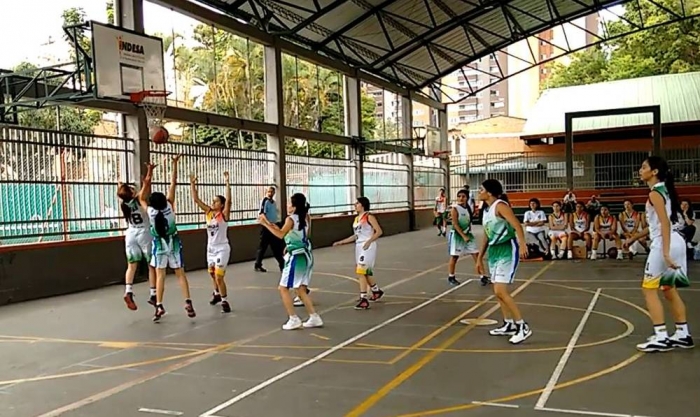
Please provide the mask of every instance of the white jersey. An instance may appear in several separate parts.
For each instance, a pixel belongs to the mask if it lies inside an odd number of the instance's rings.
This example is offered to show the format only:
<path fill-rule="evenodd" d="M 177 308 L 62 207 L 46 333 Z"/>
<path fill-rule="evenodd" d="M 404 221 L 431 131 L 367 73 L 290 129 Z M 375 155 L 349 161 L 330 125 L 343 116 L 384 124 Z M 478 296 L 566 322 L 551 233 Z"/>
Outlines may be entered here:
<path fill-rule="evenodd" d="M 653 240 L 661 237 L 661 230 L 660 221 L 654 208 L 650 201 L 647 201 L 645 213 L 649 230 L 649 236 L 651 240 Z M 652 187 L 652 191 L 657 191 L 663 198 L 667 215 L 671 224 L 672 231 L 678 228 L 676 224 L 675 226 L 670 219 L 671 213 L 671 203 L 669 194 L 664 182 L 659 182 Z"/>
<path fill-rule="evenodd" d="M 369 211 L 355 217 L 353 224 L 354 233 L 357 237 L 356 242 L 358 244 L 364 243 L 372 237 L 374 233 L 374 229 L 369 222 Z"/>
<path fill-rule="evenodd" d="M 574 230 L 578 232 L 585 232 L 587 228 L 587 219 L 588 221 L 587 213 L 583 212 L 580 215 L 576 213 L 573 213 L 573 222 Z"/>
<path fill-rule="evenodd" d="M 446 197 L 442 196 L 438 196 L 440 197 L 436 197 L 435 202 L 436 211 L 439 213 L 444 213 L 446 210 Z"/>
<path fill-rule="evenodd" d="M 220 212 L 210 211 L 206 214 L 207 224 L 207 228 L 208 246 L 220 246 L 229 244 L 227 233 L 228 224 L 225 220 L 223 214 Z"/>
<path fill-rule="evenodd" d="M 611 231 L 613 222 L 613 216 L 609 215 L 604 218 L 601 214 L 599 217 L 599 224 L 600 230 L 606 232 Z"/>
<path fill-rule="evenodd" d="M 625 211 L 623 211 L 622 216 L 624 220 L 624 225 L 626 229 L 630 232 L 635 232 L 636 230 L 635 225 L 636 227 L 638 217 L 638 213 L 634 211 L 631 215 Z"/>
<path fill-rule="evenodd" d="M 123 203 L 128 206 L 130 210 L 130 215 L 128 220 L 127 218 L 127 225 L 126 235 L 140 235 L 148 232 L 150 224 L 148 213 L 142 208 L 137 199 L 132 199 L 131 201 Z"/>
<path fill-rule="evenodd" d="M 150 220 L 150 228 L 152 236 L 159 237 L 158 233 L 155 229 L 155 220 L 158 213 L 162 212 L 167 222 L 167 236 L 173 236 L 177 234 L 177 230 L 175 217 L 175 213 L 171 205 L 168 201 L 166 208 L 160 211 L 155 209 L 151 207 L 148 207 L 148 216 Z"/>
<path fill-rule="evenodd" d="M 555 213 L 550 214 L 553 226 L 561 226 L 566 225 L 566 218 L 565 214 L 560 212 L 558 217 Z"/>

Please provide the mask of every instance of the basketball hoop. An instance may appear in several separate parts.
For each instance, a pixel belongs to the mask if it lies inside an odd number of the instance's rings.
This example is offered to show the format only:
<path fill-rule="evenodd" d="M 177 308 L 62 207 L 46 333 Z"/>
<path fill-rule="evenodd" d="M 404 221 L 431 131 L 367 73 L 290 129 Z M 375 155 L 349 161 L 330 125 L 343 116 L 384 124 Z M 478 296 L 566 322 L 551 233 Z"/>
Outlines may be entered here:
<path fill-rule="evenodd" d="M 167 107 L 167 96 L 170 95 L 170 91 L 161 90 L 146 90 L 134 93 L 130 93 L 130 99 L 135 105 L 143 108 L 147 117 L 149 129 L 152 129 L 162 127 L 164 123 L 164 117 Z"/>

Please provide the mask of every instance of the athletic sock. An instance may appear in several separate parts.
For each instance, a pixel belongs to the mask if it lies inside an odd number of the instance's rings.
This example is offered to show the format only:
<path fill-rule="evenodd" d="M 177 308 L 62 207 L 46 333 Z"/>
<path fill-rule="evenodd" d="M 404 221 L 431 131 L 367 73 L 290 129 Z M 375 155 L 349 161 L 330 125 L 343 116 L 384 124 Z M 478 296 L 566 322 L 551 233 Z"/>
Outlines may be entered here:
<path fill-rule="evenodd" d="M 360 298 L 362 299 L 366 299 L 367 297 L 367 293 L 365 292 L 361 292 L 360 294 Z"/>
<path fill-rule="evenodd" d="M 126 287 L 125 292 L 128 293 L 132 293 L 133 291 L 133 285 L 131 284 L 126 284 Z"/>
<path fill-rule="evenodd" d="M 688 337 L 690 335 L 689 328 L 687 322 L 682 322 L 684 323 L 676 323 L 676 336 L 680 338 Z"/>
<path fill-rule="evenodd" d="M 654 325 L 654 331 L 657 338 L 662 339 L 667 339 L 668 337 L 667 329 L 665 324 L 657 324 L 659 325 Z"/>
<path fill-rule="evenodd" d="M 156 288 L 152 287 L 150 289 L 150 296 L 155 296 L 156 294 Z"/>
<path fill-rule="evenodd" d="M 214 290 L 214 295 L 220 295 L 220 294 L 219 290 Z"/>
<path fill-rule="evenodd" d="M 379 284 L 374 284 L 376 285 L 371 286 L 371 291 L 376 292 L 380 291 L 380 289 L 378 285 Z"/>

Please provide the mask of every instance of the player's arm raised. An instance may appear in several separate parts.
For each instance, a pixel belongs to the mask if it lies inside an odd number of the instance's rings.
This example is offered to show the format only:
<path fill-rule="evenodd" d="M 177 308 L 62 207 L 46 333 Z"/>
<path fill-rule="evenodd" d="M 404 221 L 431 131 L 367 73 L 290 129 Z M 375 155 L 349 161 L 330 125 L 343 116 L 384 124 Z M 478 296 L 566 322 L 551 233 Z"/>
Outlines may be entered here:
<path fill-rule="evenodd" d="M 199 198 L 197 186 L 197 178 L 195 174 L 190 174 L 190 190 L 192 198 L 195 203 L 200 209 L 206 213 L 208 213 L 212 210 L 210 206 L 207 205 Z M 228 200 L 227 203 L 228 205 Z"/>
<path fill-rule="evenodd" d="M 226 204 L 225 202 L 222 213 L 225 221 L 230 221 L 230 217 L 232 200 L 232 196 L 230 182 L 230 177 L 228 172 L 223 172 L 226 190 L 225 191 Z"/>
<path fill-rule="evenodd" d="M 168 191 L 167 198 L 168 202 L 172 205 L 174 210 L 175 205 L 176 189 L 177 185 L 178 169 L 178 164 L 180 159 L 182 155 L 177 155 L 172 158 L 172 168 L 170 185 Z"/>

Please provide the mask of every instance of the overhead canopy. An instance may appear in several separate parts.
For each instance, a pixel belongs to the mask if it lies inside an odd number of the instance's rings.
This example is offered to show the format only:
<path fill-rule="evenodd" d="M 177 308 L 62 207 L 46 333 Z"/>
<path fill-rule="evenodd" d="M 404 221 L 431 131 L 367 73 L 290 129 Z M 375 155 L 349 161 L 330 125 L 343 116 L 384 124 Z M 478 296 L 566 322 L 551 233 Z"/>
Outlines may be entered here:
<path fill-rule="evenodd" d="M 325 55 L 412 90 L 419 90 L 473 61 L 488 55 L 522 39 L 567 21 L 590 14 L 610 5 L 624 3 L 620 0 L 287 0 L 283 1 L 261 0 L 197 0 L 248 22 L 271 34 L 277 35 Z"/>
<path fill-rule="evenodd" d="M 530 138 L 560 136 L 565 132 L 565 113 L 572 112 L 637 107 L 659 105 L 661 109 L 661 124 L 696 122 L 700 120 L 700 72 L 692 72 L 621 80 L 601 83 L 551 89 L 544 91 L 531 111 L 531 115 L 525 124 L 522 135 L 523 138 Z M 652 125 L 652 113 L 615 116 L 597 117 L 574 119 L 573 130 L 577 132 L 601 130 Z"/>

